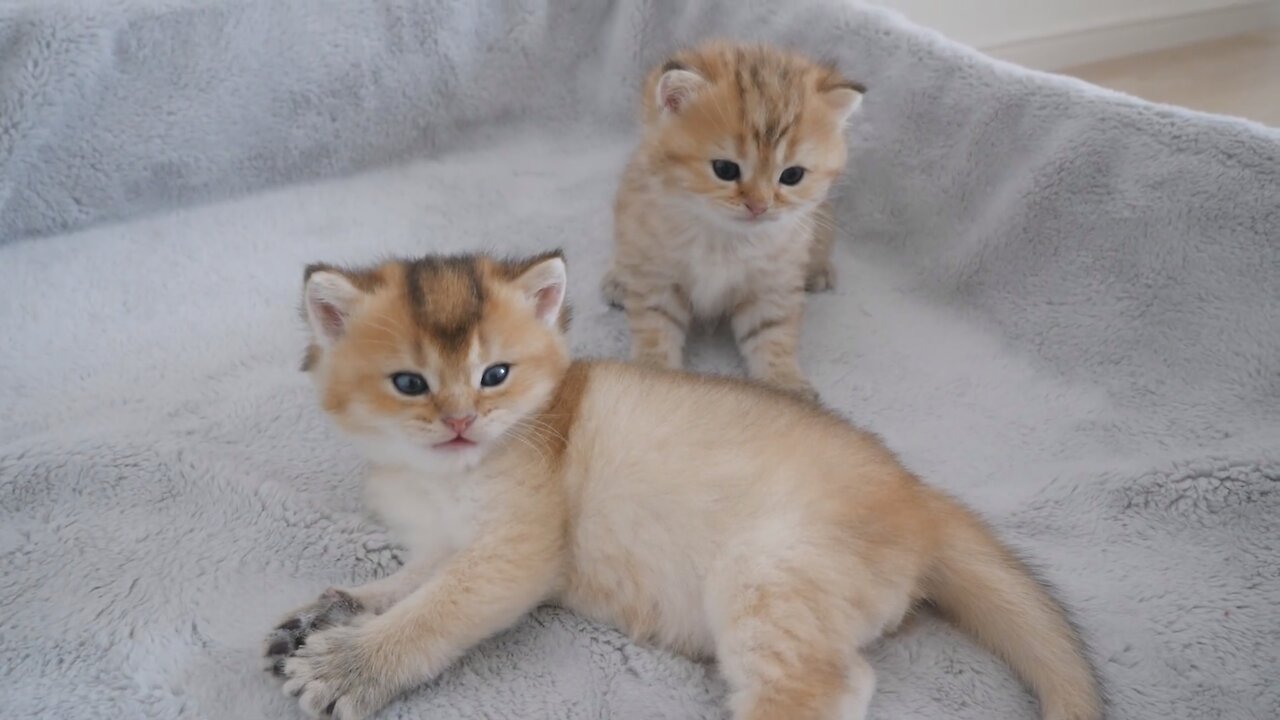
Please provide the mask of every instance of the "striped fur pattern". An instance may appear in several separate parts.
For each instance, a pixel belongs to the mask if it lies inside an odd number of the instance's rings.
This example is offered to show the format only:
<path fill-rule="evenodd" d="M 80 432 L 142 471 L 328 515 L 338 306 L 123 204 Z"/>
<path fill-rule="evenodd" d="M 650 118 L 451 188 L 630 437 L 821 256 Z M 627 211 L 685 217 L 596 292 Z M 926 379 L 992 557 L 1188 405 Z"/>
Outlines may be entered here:
<path fill-rule="evenodd" d="M 876 438 L 817 406 L 765 385 L 616 362 L 572 362 L 563 335 L 564 262 L 552 254 L 521 261 L 468 258 L 427 258 L 353 271 L 317 265 L 307 276 L 305 298 L 314 341 L 309 370 L 325 410 L 369 455 L 368 502 L 410 549 L 400 571 L 361 587 L 333 588 L 288 617 L 267 637 L 265 665 L 284 678 L 284 688 L 311 716 L 364 720 L 402 692 L 436 677 L 462 654 L 544 602 L 556 603 L 627 632 L 634 639 L 697 657 L 715 657 L 730 687 L 729 706 L 735 720 L 863 720 L 876 679 L 859 649 L 895 628 L 919 604 L 930 603 L 1011 665 L 1038 696 L 1044 720 L 1099 720 L 1102 706 L 1081 643 L 1049 594 L 971 512 L 913 477 Z M 428 389 L 393 380 L 406 371 L 426 378 Z M 485 381 L 494 365 L 510 365 L 499 383 Z"/>
<path fill-rule="evenodd" d="M 843 129 L 864 91 L 831 68 L 774 48 L 715 43 L 680 53 L 648 76 L 643 95 L 643 136 L 622 177 L 615 205 L 615 258 L 603 285 L 606 298 L 627 311 L 634 360 L 671 369 L 681 367 L 686 336 L 695 320 L 728 317 L 751 376 L 804 395 L 814 395 L 796 360 L 806 290 L 829 290 L 836 281 L 829 257 L 834 227 L 824 204 L 828 191 L 847 163 Z"/>

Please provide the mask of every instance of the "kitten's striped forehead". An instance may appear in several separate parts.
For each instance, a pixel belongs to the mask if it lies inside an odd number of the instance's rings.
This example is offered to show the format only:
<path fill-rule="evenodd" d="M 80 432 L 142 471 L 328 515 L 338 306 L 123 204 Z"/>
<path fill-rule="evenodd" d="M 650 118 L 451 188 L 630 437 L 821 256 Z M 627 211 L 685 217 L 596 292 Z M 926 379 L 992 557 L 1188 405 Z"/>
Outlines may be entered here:
<path fill-rule="evenodd" d="M 698 49 L 681 52 L 662 68 L 662 73 L 675 68 L 690 70 L 706 78 L 718 91 L 706 113 L 722 126 L 731 125 L 739 152 L 745 153 L 750 146 L 761 156 L 772 155 L 772 151 L 804 127 L 806 107 L 814 107 L 812 101 L 816 95 L 840 87 L 850 87 L 862 92 L 861 86 L 844 79 L 832 65 L 818 64 L 798 55 L 772 48 L 723 43 L 711 43 Z"/>
<path fill-rule="evenodd" d="M 717 108 L 717 113 L 732 110 L 740 145 L 753 144 L 760 152 L 766 152 L 784 139 L 799 125 L 807 97 L 813 91 L 819 75 L 830 71 L 797 56 L 761 47 L 734 45 L 713 45 L 701 51 L 678 56 L 676 63 L 687 66 L 730 93 L 732 97 L 731 108 Z"/>
<path fill-rule="evenodd" d="M 408 313 L 419 331 L 440 346 L 444 352 L 451 354 L 463 351 L 482 319 L 486 295 L 481 271 L 475 257 L 425 257 L 401 264 Z"/>
<path fill-rule="evenodd" d="M 497 295 L 503 294 L 501 287 L 513 282 L 534 266 L 553 258 L 562 258 L 558 250 L 525 258 L 501 259 L 481 255 L 429 256 L 397 263 L 403 280 L 403 301 L 420 340 L 430 341 L 445 355 L 463 356 L 472 349 L 472 341 Z M 562 308 L 560 320 L 561 330 L 568 330 L 569 312 L 567 305 Z"/>
<path fill-rule="evenodd" d="M 426 364 L 428 353 L 447 363 L 464 362 L 476 350 L 476 340 L 484 341 L 480 330 L 487 316 L 501 315 L 513 296 L 511 287 L 530 269 L 553 258 L 564 259 L 560 251 L 556 250 L 529 257 L 512 259 L 495 258 L 484 255 L 428 256 L 410 260 L 394 260 L 372 267 L 351 269 L 322 264 L 308 266 L 306 278 L 319 270 L 342 274 L 370 302 L 359 323 L 366 336 L 372 334 L 381 348 L 396 347 L 412 353 L 414 362 Z M 319 359 L 321 348 L 313 342 L 308 349 L 301 369 L 311 370 Z M 567 331 L 570 315 L 568 304 L 562 304 L 558 323 L 561 332 Z"/>
<path fill-rule="evenodd" d="M 806 86 L 803 70 L 785 56 L 772 53 L 756 52 L 740 47 L 734 49 L 733 72 L 734 89 L 739 99 L 741 128 L 745 136 L 763 151 L 778 144 L 798 123 L 804 105 Z"/>

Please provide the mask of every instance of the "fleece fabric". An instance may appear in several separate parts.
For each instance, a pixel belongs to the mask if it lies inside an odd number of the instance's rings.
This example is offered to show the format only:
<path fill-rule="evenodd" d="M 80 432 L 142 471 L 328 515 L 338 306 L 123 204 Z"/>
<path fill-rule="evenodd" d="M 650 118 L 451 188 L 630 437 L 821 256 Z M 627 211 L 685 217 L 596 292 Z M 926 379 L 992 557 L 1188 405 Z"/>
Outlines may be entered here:
<path fill-rule="evenodd" d="M 301 713 L 259 666 L 260 640 L 280 615 L 332 584 L 358 583 L 393 571 L 403 552 L 359 507 L 360 457 L 327 423 L 298 364 L 306 336 L 297 312 L 303 265 L 315 261 L 362 263 L 388 253 L 564 248 L 569 258 L 574 350 L 583 355 L 625 356 L 626 323 L 597 293 L 611 248 L 611 197 L 635 131 L 642 73 L 676 47 L 712 36 L 769 41 L 829 59 L 870 90 L 851 128 L 851 171 L 836 190 L 838 290 L 810 298 L 801 360 L 826 402 L 882 436 L 916 473 L 973 505 L 1038 568 L 1073 612 L 1108 691 L 1110 719 L 1280 718 L 1280 132 L 1243 121 L 1168 108 L 992 61 L 887 13 L 840 1 L 444 0 L 10 0 L 0 6 L 0 662 L 0 715 L 11 718 L 295 718 Z M 725 718 L 724 685 L 714 668 L 637 644 L 563 610 L 545 607 L 386 710 L 384 718 Z M 880 678 L 870 716 L 903 720 L 1033 718 L 1035 704 L 1002 664 L 943 622 L 926 617 L 868 651 Z M 700 372 L 743 372 L 724 331 L 694 340 L 688 362 Z"/>

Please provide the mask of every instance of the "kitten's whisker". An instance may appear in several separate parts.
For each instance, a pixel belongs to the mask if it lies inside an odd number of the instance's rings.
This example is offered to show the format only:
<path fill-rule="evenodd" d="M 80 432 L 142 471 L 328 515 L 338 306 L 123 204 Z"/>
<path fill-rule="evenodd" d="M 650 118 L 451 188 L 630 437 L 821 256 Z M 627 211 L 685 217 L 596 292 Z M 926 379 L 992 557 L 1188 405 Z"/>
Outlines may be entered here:
<path fill-rule="evenodd" d="M 403 333 L 393 328 L 378 322 L 372 318 L 364 319 L 364 323 L 375 329 L 380 330 L 385 333 L 394 337 L 398 337 Z"/>
<path fill-rule="evenodd" d="M 398 335 L 402 333 L 395 328 L 384 324 L 378 320 L 384 320 L 391 324 L 395 320 L 385 313 L 381 313 L 364 319 L 369 325 L 393 335 Z"/>
<path fill-rule="evenodd" d="M 567 439 L 553 427 L 544 423 L 533 424 L 537 422 L 530 418 L 524 418 L 521 423 L 530 423 L 523 428 L 537 437 L 541 437 L 545 435 L 551 435 L 563 442 L 568 443 Z"/>
<path fill-rule="evenodd" d="M 542 447 L 536 442 L 536 438 L 532 438 L 528 437 L 523 433 L 516 430 L 517 426 L 513 426 L 507 430 L 506 434 L 536 453 L 543 464 L 548 464 L 549 460 Z"/>
<path fill-rule="evenodd" d="M 733 124 L 727 114 L 724 104 L 720 98 L 715 98 L 713 104 L 721 121 L 722 121 L 726 129 L 731 128 Z"/>
<path fill-rule="evenodd" d="M 380 347 L 399 352 L 405 349 L 401 345 L 391 340 L 373 339 L 364 339 L 361 343 L 367 343 L 376 347 Z"/>
<path fill-rule="evenodd" d="M 811 228 L 820 228 L 830 230 L 838 235 L 844 232 L 843 228 L 839 225 L 829 213 L 820 213 L 815 211 L 803 220 L 808 223 Z"/>
<path fill-rule="evenodd" d="M 542 430 L 552 435 L 563 442 L 568 442 L 566 438 L 553 426 L 548 423 L 539 420 L 533 417 L 523 418 L 522 422 L 527 422 L 531 424 L 533 428 Z"/>
<path fill-rule="evenodd" d="M 822 229 L 831 231 L 836 234 L 840 234 L 843 230 L 840 226 L 833 222 L 821 220 L 816 220 L 812 222 L 811 228 L 816 229 Z"/>

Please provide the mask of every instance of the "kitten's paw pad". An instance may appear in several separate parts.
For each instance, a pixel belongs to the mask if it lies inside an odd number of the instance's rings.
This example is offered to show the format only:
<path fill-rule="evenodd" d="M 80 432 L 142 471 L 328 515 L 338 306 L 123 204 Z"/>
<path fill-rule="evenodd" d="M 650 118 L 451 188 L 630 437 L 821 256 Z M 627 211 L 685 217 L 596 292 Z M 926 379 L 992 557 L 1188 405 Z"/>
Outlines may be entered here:
<path fill-rule="evenodd" d="M 282 677 L 284 661 L 305 646 L 313 633 L 332 626 L 349 624 L 364 611 L 363 605 L 355 598 L 342 590 L 329 588 L 315 601 L 292 612 L 287 619 L 275 628 L 266 638 L 263 664 L 265 669 Z"/>
<path fill-rule="evenodd" d="M 358 627 L 348 625 L 335 627 L 315 633 L 303 647 L 282 662 L 282 673 L 285 678 L 283 693 L 297 699 L 302 710 L 312 718 L 333 718 L 337 720 L 364 720 L 378 711 L 394 697 L 396 691 L 385 683 L 391 672 L 381 672 L 373 653 L 369 652 Z"/>
<path fill-rule="evenodd" d="M 605 275 L 601 284 L 601 294 L 606 303 L 615 308 L 622 309 L 625 295 L 625 289 L 614 270 L 609 270 Z"/>
<path fill-rule="evenodd" d="M 834 266 L 829 263 L 825 263 L 822 267 L 810 271 L 805 280 L 805 291 L 812 293 L 825 292 L 836 288 L 836 274 Z"/>

